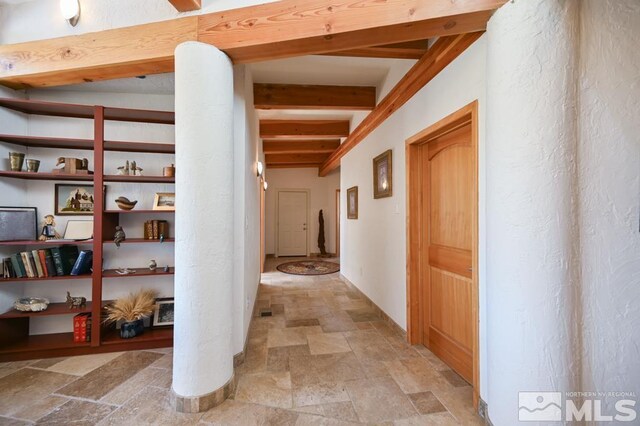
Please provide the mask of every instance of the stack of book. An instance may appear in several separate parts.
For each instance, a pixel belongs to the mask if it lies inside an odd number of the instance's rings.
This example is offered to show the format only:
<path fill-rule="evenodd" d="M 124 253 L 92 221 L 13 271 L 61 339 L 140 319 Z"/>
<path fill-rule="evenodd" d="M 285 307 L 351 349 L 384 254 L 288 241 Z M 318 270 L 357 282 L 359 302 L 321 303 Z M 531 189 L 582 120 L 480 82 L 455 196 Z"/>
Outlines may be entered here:
<path fill-rule="evenodd" d="M 82 313 L 74 316 L 73 321 L 73 335 L 75 343 L 82 342 L 91 342 L 91 313 Z"/>
<path fill-rule="evenodd" d="M 79 252 L 77 246 L 63 246 L 20 252 L 2 260 L 2 268 L 3 278 L 41 278 L 70 275 L 81 275 L 90 273 L 93 259 L 93 254 L 91 250 L 84 250 Z"/>
<path fill-rule="evenodd" d="M 153 240 L 160 239 L 161 234 L 164 238 L 169 238 L 169 223 L 165 220 L 149 220 L 144 223 L 144 239 Z"/>

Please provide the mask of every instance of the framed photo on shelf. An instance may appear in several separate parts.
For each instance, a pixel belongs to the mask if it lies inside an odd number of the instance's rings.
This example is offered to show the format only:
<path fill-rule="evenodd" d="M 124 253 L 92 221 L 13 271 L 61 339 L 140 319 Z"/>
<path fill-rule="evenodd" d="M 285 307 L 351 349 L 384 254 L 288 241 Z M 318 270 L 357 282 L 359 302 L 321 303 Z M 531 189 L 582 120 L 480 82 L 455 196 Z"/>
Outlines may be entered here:
<path fill-rule="evenodd" d="M 156 193 L 153 206 L 153 210 L 168 211 L 175 211 L 175 193 Z"/>
<path fill-rule="evenodd" d="M 355 186 L 347 189 L 347 219 L 358 219 L 358 188 L 359 187 Z"/>
<path fill-rule="evenodd" d="M 157 298 L 152 320 L 152 327 L 171 326 L 174 324 L 174 298 Z"/>
<path fill-rule="evenodd" d="M 94 209 L 94 185 L 55 184 L 55 216 L 77 216 L 84 215 L 89 216 L 93 215 Z"/>
<path fill-rule="evenodd" d="M 0 207 L 0 241 L 36 240 L 38 236 L 37 210 L 36 207 Z"/>
<path fill-rule="evenodd" d="M 373 177 L 374 199 L 384 198 L 392 196 L 392 151 L 391 148 L 373 159 Z"/>
<path fill-rule="evenodd" d="M 93 220 L 69 220 L 67 223 L 63 238 L 67 240 L 87 240 L 93 238 Z"/>

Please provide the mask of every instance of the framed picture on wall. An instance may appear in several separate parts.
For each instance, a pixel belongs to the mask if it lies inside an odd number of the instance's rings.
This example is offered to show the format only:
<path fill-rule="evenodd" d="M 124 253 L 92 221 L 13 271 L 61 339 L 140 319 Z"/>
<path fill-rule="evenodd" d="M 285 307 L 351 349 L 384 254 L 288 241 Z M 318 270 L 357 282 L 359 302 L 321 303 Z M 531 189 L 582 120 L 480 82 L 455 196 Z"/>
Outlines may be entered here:
<path fill-rule="evenodd" d="M 347 219 L 358 219 L 358 187 L 354 186 L 347 190 Z"/>
<path fill-rule="evenodd" d="M 392 150 L 388 150 L 373 159 L 373 177 L 374 199 L 383 198 L 392 196 Z"/>
<path fill-rule="evenodd" d="M 156 193 L 153 206 L 153 210 L 170 211 L 175 211 L 175 193 Z"/>
<path fill-rule="evenodd" d="M 55 215 L 60 216 L 72 216 L 93 215 L 94 209 L 94 187 L 92 185 L 55 184 Z"/>

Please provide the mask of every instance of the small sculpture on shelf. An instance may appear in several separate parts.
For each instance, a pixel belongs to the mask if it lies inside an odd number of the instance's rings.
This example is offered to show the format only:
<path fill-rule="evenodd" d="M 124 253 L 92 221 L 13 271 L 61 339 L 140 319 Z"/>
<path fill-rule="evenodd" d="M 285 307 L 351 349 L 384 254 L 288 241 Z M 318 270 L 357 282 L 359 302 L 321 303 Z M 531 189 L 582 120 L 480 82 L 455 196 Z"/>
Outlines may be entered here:
<path fill-rule="evenodd" d="M 60 169 L 53 169 L 53 173 L 76 174 L 93 174 L 88 169 L 89 162 L 87 158 L 82 159 L 69 157 L 59 157 L 55 166 L 64 165 L 64 167 Z"/>
<path fill-rule="evenodd" d="M 52 215 L 46 215 L 44 218 L 43 226 L 41 234 L 39 237 L 39 241 L 45 241 L 53 239 L 60 239 L 61 237 L 59 233 L 55 229 L 56 224 L 55 221 L 55 217 Z"/>
<path fill-rule="evenodd" d="M 151 271 L 155 271 L 157 267 L 157 265 L 156 261 L 152 259 L 149 263 L 149 270 Z"/>
<path fill-rule="evenodd" d="M 115 201 L 117 205 L 120 209 L 128 211 L 128 210 L 132 210 L 134 208 L 138 201 L 136 200 L 132 201 L 127 198 L 123 196 L 119 196 Z"/>
<path fill-rule="evenodd" d="M 126 239 L 126 236 L 124 231 L 122 227 L 118 225 L 115 229 L 116 229 L 116 231 L 114 235 L 114 242 L 117 247 L 120 247 L 120 243 Z"/>
<path fill-rule="evenodd" d="M 43 311 L 47 309 L 49 304 L 49 300 L 45 298 L 40 298 L 28 297 L 26 298 L 20 298 L 14 302 L 14 308 L 19 311 L 24 312 L 38 312 Z"/>
<path fill-rule="evenodd" d="M 71 296 L 69 291 L 67 291 L 67 294 L 66 301 L 68 309 L 81 308 L 82 308 L 86 307 L 86 303 L 87 301 L 85 297 L 73 297 Z"/>
<path fill-rule="evenodd" d="M 170 272 L 170 268 L 169 265 L 166 265 L 163 269 L 163 271 L 167 273 Z"/>
<path fill-rule="evenodd" d="M 142 176 L 142 173 L 143 169 L 137 166 L 136 162 L 132 161 L 131 163 L 127 160 L 124 166 L 121 166 L 117 168 L 118 172 L 118 175 L 135 176 Z"/>
<path fill-rule="evenodd" d="M 136 272 L 136 270 L 135 269 L 125 268 L 119 267 L 121 268 L 116 269 L 115 272 L 120 275 L 126 275 L 135 274 Z"/>

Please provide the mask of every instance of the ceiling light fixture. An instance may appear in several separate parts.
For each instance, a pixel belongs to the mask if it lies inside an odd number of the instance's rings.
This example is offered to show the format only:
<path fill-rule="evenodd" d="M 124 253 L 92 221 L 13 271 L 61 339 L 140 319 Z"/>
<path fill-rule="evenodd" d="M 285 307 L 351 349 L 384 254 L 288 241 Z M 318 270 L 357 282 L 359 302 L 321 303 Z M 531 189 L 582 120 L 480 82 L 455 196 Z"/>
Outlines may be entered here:
<path fill-rule="evenodd" d="M 264 166 L 262 162 L 260 161 L 258 161 L 257 164 L 257 177 L 261 177 L 264 171 Z"/>
<path fill-rule="evenodd" d="M 63 17 L 71 26 L 75 27 L 79 21 L 80 15 L 80 5 L 79 0 L 60 0 L 60 10 Z"/>

